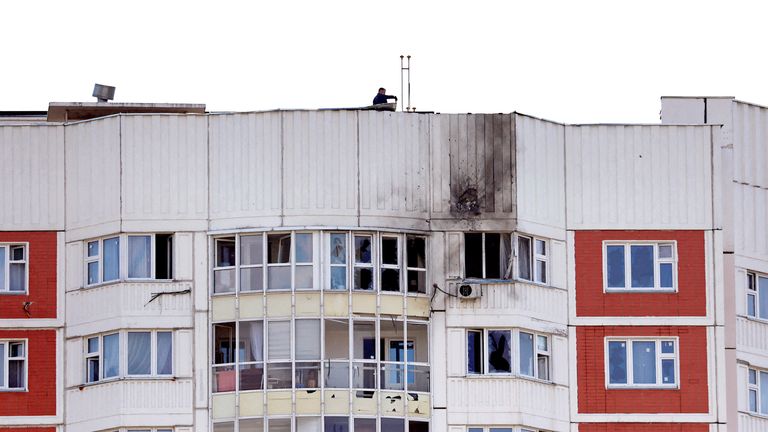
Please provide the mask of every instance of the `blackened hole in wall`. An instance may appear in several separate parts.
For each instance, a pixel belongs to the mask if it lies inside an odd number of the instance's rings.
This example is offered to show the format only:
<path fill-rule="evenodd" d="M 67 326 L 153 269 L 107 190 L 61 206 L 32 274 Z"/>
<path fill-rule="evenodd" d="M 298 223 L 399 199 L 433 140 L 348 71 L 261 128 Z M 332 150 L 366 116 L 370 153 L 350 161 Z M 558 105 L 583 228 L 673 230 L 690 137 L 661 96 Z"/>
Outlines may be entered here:
<path fill-rule="evenodd" d="M 470 278 L 483 278 L 482 257 L 483 250 L 482 247 L 482 233 L 465 233 L 465 277 Z"/>

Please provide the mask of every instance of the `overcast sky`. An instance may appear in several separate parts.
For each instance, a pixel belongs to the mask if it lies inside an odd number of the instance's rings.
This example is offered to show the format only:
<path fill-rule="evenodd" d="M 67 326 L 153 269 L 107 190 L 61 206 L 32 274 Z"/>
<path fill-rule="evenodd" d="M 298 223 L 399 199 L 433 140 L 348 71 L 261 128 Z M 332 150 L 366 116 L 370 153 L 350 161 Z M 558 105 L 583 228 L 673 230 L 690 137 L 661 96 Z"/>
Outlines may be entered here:
<path fill-rule="evenodd" d="M 93 101 L 91 94 L 94 82 L 117 86 L 115 101 L 206 103 L 209 111 L 245 111 L 284 108 L 350 107 L 368 105 L 380 85 L 391 94 L 400 95 L 400 54 L 412 54 L 412 105 L 418 109 L 442 112 L 520 112 L 564 122 L 658 122 L 660 95 L 727 95 L 755 103 L 768 104 L 765 10 L 758 2 L 656 1 L 437 1 L 209 1 L 50 1 L 14 0 L 0 3 L 0 110 L 45 110 L 49 101 Z"/>

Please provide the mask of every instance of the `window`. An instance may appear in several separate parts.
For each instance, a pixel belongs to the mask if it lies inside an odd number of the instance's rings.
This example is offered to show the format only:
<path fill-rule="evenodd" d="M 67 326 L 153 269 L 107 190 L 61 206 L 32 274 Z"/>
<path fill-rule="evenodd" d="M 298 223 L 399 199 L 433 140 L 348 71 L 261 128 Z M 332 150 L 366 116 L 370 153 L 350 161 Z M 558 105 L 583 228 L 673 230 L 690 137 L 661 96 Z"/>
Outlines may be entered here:
<path fill-rule="evenodd" d="M 408 292 L 412 292 L 426 294 L 426 240 L 424 237 L 406 236 L 407 248 L 407 286 Z"/>
<path fill-rule="evenodd" d="M 129 331 L 88 337 L 85 341 L 85 382 L 90 383 L 123 376 L 171 376 L 173 372 L 173 337 L 171 331 Z M 121 372 L 121 361 L 126 365 Z"/>
<path fill-rule="evenodd" d="M 125 235 L 93 240 L 86 242 L 85 271 L 87 281 L 86 285 L 93 285 L 105 282 L 120 280 L 121 276 L 128 279 L 173 279 L 173 234 L 167 234 L 123 234 Z M 122 252 L 126 253 L 126 258 L 121 270 L 121 256 Z M 125 249 L 121 251 L 121 239 Z"/>
<path fill-rule="evenodd" d="M 753 369 L 748 369 L 748 391 L 749 411 L 755 413 L 766 415 L 768 415 L 768 372 L 766 371 Z"/>
<path fill-rule="evenodd" d="M 27 245 L 17 244 L 0 244 L 0 292 L 22 293 L 27 291 Z"/>
<path fill-rule="evenodd" d="M 676 290 L 677 268 L 676 247 L 675 243 L 611 243 L 604 243 L 604 285 L 607 290 Z"/>
<path fill-rule="evenodd" d="M 252 292 L 266 290 L 315 289 L 315 268 L 314 233 L 288 232 L 286 233 L 269 233 L 245 234 L 234 237 L 214 238 L 213 293 L 234 293 L 239 286 L 239 292 Z M 236 277 L 239 273 L 239 283 Z"/>
<path fill-rule="evenodd" d="M 22 390 L 26 388 L 26 343 L 23 341 L 0 341 L 0 391 L 5 390 Z"/>
<path fill-rule="evenodd" d="M 512 278 L 511 243 L 511 234 L 507 233 L 465 233 L 465 249 L 464 253 L 465 263 L 465 278 L 498 279 L 508 280 Z"/>
<path fill-rule="evenodd" d="M 750 317 L 768 320 L 768 276 L 751 272 L 747 272 L 747 292 L 746 296 L 747 304 L 747 315 Z"/>
<path fill-rule="evenodd" d="M 606 352 L 606 380 L 609 387 L 650 387 L 677 388 L 678 367 L 677 339 L 607 339 Z"/>
<path fill-rule="evenodd" d="M 546 240 L 539 238 L 522 235 L 517 235 L 517 264 L 518 278 L 544 284 L 548 281 L 547 271 L 548 255 L 548 245 Z"/>
<path fill-rule="evenodd" d="M 500 329 L 469 329 L 467 333 L 467 373 L 471 375 L 480 374 L 515 374 L 550 381 L 550 336 L 520 330 Z M 512 356 L 515 351 L 517 360 L 515 368 Z"/>

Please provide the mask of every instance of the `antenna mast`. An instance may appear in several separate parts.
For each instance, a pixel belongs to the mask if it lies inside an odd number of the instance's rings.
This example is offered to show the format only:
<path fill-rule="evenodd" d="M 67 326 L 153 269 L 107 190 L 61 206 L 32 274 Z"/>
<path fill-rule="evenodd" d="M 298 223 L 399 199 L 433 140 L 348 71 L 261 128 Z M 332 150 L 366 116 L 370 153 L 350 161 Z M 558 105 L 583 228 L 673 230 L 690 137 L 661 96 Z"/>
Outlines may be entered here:
<path fill-rule="evenodd" d="M 411 109 L 411 101 L 410 66 L 410 62 L 411 56 L 409 55 L 406 56 L 402 55 L 400 56 L 401 64 L 401 100 L 403 99 L 404 85 L 404 75 L 407 75 L 407 107 L 403 110 L 408 111 L 412 110 Z M 404 58 L 407 61 L 404 65 Z M 401 110 L 403 105 L 401 101 Z"/>

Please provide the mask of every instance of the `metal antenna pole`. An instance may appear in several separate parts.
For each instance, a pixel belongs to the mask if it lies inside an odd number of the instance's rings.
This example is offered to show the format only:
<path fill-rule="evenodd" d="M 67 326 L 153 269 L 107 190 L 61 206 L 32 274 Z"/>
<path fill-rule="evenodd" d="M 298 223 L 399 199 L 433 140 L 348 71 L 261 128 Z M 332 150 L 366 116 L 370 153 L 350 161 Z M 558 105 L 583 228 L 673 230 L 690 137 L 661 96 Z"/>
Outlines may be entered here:
<path fill-rule="evenodd" d="M 401 68 L 401 87 L 400 85 L 401 93 L 400 103 L 401 107 L 401 111 L 403 111 L 403 104 L 404 98 L 403 100 L 404 92 L 404 85 L 403 87 L 404 81 L 403 75 L 404 71 L 403 62 L 404 56 L 400 54 Z"/>
<path fill-rule="evenodd" d="M 407 57 L 407 71 L 408 91 L 408 110 L 412 109 L 411 108 L 411 89 L 410 68 L 410 61 L 411 57 L 409 54 Z"/>

